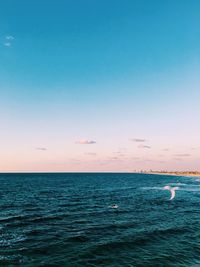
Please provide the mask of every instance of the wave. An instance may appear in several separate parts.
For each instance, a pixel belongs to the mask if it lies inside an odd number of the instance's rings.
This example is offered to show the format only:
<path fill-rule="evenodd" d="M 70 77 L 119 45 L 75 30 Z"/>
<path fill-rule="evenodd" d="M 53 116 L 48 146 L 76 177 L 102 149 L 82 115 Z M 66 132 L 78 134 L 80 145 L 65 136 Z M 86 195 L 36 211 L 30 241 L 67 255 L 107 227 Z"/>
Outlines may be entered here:
<path fill-rule="evenodd" d="M 64 216 L 65 215 L 60 216 L 62 215 L 54 215 L 50 216 L 46 216 L 35 218 L 30 220 L 30 222 L 38 223 L 41 222 L 45 222 L 59 220 L 63 220 Z M 67 216 L 66 214 L 65 217 Z"/>
<path fill-rule="evenodd" d="M 2 195 L 1 202 L 0 230 L 1 238 L 1 254 L 4 258 L 0 258 L 0 266 L 24 266 L 28 267 L 37 266 L 93 266 L 168 266 L 172 267 L 191 266 L 200 256 L 199 242 L 200 238 L 200 222 L 199 218 L 200 196 L 200 183 L 194 179 L 177 178 L 160 176 L 135 175 L 117 174 L 92 174 L 88 176 L 82 173 L 75 179 L 69 174 L 43 174 L 39 180 L 40 175 L 29 175 L 24 176 L 17 175 L 7 183 L 7 178 L 0 174 Z M 166 201 L 168 192 L 161 191 L 165 185 L 180 186 L 176 199 L 172 202 Z M 119 207 L 115 210 L 108 208 L 115 202 Z M 8 194 L 3 193 L 10 188 L 14 189 Z"/>
<path fill-rule="evenodd" d="M 8 222 L 17 221 L 15 220 L 22 221 L 26 219 L 30 217 L 27 215 L 22 216 L 24 215 L 12 215 L 10 216 L 1 217 L 0 220 L 1 223 Z"/>
<path fill-rule="evenodd" d="M 72 236 L 67 238 L 65 241 L 70 242 L 81 242 L 79 243 L 86 242 L 87 242 L 91 239 L 85 235 L 75 235 L 77 236 Z"/>
<path fill-rule="evenodd" d="M 153 186 L 151 187 L 142 187 L 139 189 L 144 190 L 163 190 L 163 187 Z"/>
<path fill-rule="evenodd" d="M 2 204 L 1 206 L 0 204 L 0 209 L 2 210 L 5 209 L 3 210 L 8 209 L 13 209 L 19 207 L 17 205 L 13 204 Z"/>
<path fill-rule="evenodd" d="M 150 231 L 145 231 L 141 232 L 136 235 L 129 235 L 127 236 L 122 238 L 122 240 L 118 240 L 118 239 L 110 241 L 103 241 L 105 242 L 100 241 L 99 243 L 94 245 L 90 247 L 89 252 L 95 255 L 102 254 L 109 251 L 122 250 L 129 249 L 127 250 L 133 249 L 140 248 L 145 245 L 154 243 L 155 241 L 162 240 L 168 240 L 171 235 L 171 237 L 175 237 L 178 235 L 184 234 L 188 232 L 190 232 L 188 228 L 182 227 L 174 227 L 170 228 L 164 229 L 161 230 L 157 229 Z"/>
<path fill-rule="evenodd" d="M 194 185 L 184 184 L 184 186 L 182 187 L 180 187 L 176 190 L 183 191 L 200 191 L 200 185 Z M 139 189 L 144 190 L 164 190 L 163 187 L 160 187 L 154 186 L 152 187 L 142 187 Z M 172 184 L 175 185 L 180 185 L 178 184 Z M 169 183 L 169 185 L 173 185 L 171 184 Z M 195 188 L 196 187 L 198 188 Z"/>
<path fill-rule="evenodd" d="M 13 235 L 5 234 L 1 236 L 0 245 L 0 247 L 7 247 L 12 245 L 13 244 L 25 241 L 27 239 L 26 236 L 22 235 L 18 235 L 14 234 Z"/>

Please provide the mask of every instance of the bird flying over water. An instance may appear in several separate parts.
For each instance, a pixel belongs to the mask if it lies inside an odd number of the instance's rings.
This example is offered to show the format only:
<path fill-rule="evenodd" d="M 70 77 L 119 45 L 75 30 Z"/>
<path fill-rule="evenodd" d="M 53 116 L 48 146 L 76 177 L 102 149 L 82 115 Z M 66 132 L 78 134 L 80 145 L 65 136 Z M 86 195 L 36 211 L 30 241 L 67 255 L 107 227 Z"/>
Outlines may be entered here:
<path fill-rule="evenodd" d="M 170 201 L 171 200 L 175 197 L 175 191 L 179 189 L 179 187 L 172 187 L 167 185 L 166 187 L 165 185 L 163 189 L 165 190 L 169 190 L 171 193 Z"/>

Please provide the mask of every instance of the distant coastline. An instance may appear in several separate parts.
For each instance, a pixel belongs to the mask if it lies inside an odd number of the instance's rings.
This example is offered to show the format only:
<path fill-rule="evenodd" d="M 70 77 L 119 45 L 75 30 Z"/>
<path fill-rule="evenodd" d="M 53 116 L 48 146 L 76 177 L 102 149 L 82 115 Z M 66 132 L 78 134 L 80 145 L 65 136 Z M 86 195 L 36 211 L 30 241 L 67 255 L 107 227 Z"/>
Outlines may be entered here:
<path fill-rule="evenodd" d="M 150 171 L 145 173 L 152 174 L 168 175 L 183 176 L 193 177 L 195 176 L 200 177 L 200 172 L 196 171 Z"/>

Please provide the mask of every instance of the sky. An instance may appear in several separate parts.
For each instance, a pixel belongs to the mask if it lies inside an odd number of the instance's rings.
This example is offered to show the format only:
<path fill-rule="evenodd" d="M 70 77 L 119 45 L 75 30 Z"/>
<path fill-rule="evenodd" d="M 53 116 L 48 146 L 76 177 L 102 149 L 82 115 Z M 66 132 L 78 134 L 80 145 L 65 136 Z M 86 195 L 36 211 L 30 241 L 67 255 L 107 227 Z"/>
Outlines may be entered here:
<path fill-rule="evenodd" d="M 0 0 L 0 172 L 130 172 L 144 170 L 200 170 L 200 109 L 199 105 L 200 93 L 200 0 L 163 0 L 56 0 L 47 1 L 31 0 Z"/>

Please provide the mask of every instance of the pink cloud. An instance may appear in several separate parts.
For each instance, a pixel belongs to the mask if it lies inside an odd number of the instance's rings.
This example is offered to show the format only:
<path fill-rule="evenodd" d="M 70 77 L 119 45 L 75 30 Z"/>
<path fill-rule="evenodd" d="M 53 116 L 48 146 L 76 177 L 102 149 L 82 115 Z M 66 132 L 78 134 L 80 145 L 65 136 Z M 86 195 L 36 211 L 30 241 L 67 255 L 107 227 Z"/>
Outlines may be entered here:
<path fill-rule="evenodd" d="M 97 141 L 90 140 L 86 140 L 82 139 L 84 140 L 79 140 L 74 143 L 79 144 L 95 144 L 96 142 Z"/>
<path fill-rule="evenodd" d="M 148 149 L 152 148 L 150 146 L 146 145 L 139 145 L 138 148 Z"/>
<path fill-rule="evenodd" d="M 132 138 L 134 139 L 130 139 L 131 141 L 136 142 L 146 142 L 146 139 L 136 138 Z"/>

